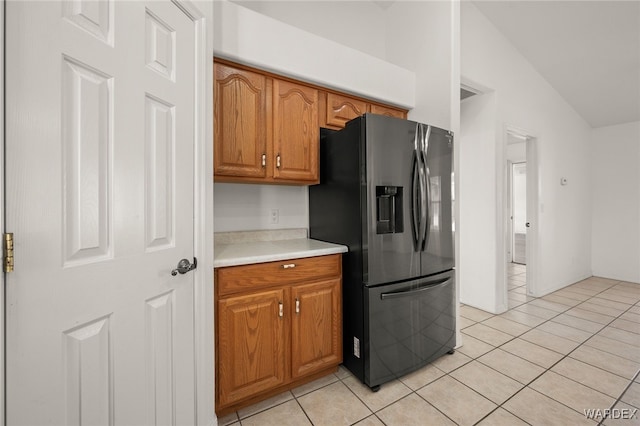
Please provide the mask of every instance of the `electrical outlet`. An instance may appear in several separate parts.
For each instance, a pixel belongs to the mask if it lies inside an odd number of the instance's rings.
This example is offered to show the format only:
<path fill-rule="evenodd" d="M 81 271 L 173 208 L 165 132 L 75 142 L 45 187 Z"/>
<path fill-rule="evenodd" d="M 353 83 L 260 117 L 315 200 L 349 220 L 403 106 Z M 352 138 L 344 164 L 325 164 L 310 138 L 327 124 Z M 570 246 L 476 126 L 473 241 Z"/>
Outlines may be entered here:
<path fill-rule="evenodd" d="M 278 224 L 279 222 L 279 210 L 277 209 L 271 209 L 270 214 L 270 224 Z"/>

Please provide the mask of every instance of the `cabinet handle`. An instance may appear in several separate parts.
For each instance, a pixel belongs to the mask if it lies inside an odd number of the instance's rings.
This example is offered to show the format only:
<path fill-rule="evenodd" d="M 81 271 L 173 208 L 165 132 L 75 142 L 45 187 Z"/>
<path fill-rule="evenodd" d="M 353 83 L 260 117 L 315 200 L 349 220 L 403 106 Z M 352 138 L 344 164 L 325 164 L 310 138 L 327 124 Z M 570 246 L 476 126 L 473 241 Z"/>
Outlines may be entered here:
<path fill-rule="evenodd" d="M 261 164 L 263 168 L 266 166 L 266 154 L 262 154 L 261 159 Z"/>
<path fill-rule="evenodd" d="M 276 159 L 276 168 L 280 168 L 281 166 L 281 157 L 279 153 L 278 152 Z"/>
<path fill-rule="evenodd" d="M 297 297 L 295 300 L 295 313 L 298 314 L 300 313 L 300 301 Z"/>
<path fill-rule="evenodd" d="M 288 269 L 297 267 L 295 263 L 290 263 L 292 264 L 283 264 L 282 267 L 284 269 Z"/>
<path fill-rule="evenodd" d="M 279 305 L 279 317 L 282 318 L 283 316 L 283 304 L 280 300 Z"/>

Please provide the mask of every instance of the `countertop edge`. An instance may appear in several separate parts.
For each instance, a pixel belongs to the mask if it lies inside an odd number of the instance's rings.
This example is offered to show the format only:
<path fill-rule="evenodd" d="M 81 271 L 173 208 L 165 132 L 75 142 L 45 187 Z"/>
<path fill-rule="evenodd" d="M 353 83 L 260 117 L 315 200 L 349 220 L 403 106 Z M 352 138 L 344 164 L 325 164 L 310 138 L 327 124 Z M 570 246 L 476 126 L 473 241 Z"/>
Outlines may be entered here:
<path fill-rule="evenodd" d="M 259 254 L 253 255 L 249 253 L 245 255 L 230 258 L 214 259 L 214 268 L 218 268 L 244 265 L 294 259 L 344 253 L 348 251 L 347 247 L 342 245 L 314 240 L 310 240 L 317 244 L 325 245 L 325 247 L 276 252 L 268 254 Z"/>

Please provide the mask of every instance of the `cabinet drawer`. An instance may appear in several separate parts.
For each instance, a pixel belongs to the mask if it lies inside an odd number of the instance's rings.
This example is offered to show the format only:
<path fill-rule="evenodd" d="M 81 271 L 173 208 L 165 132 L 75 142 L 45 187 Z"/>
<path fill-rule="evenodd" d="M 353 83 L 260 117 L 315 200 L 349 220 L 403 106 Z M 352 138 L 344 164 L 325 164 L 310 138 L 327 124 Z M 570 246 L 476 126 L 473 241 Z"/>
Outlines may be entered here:
<path fill-rule="evenodd" d="M 245 291 L 249 291 L 274 285 L 281 285 L 330 277 L 341 276 L 341 256 L 337 254 L 316 257 L 295 259 L 247 265 L 220 268 L 216 269 L 216 279 L 217 291 L 219 296 Z"/>

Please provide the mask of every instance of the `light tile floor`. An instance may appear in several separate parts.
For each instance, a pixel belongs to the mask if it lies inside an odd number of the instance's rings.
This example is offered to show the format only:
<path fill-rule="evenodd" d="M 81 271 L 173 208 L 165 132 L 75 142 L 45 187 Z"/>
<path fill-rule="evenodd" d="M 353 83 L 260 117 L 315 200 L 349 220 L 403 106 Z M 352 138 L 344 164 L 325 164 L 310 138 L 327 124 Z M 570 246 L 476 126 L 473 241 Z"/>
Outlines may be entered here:
<path fill-rule="evenodd" d="M 373 393 L 343 367 L 336 373 L 219 419 L 219 425 L 444 425 L 640 425 L 640 285 L 593 277 L 540 298 L 526 296 L 526 267 L 512 263 L 509 267 L 509 311 L 498 316 L 469 306 L 461 306 L 462 344 L 453 355 L 447 355 L 419 370 L 382 386 L 379 392 Z M 634 413 L 635 418 L 586 418 L 585 409 L 600 414 L 613 407 L 612 417 L 628 417 Z"/>

